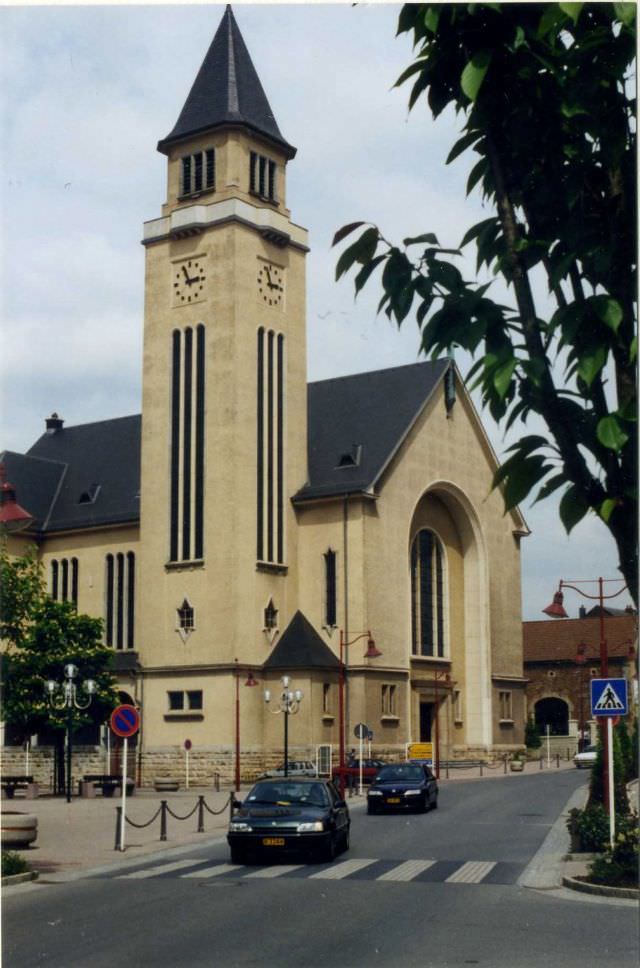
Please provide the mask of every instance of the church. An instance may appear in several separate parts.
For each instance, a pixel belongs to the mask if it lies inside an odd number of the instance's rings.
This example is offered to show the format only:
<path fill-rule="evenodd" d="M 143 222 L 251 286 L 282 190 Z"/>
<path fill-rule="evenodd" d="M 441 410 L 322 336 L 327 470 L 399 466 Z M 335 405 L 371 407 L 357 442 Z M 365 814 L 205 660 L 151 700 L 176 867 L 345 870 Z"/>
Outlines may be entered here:
<path fill-rule="evenodd" d="M 14 550 L 35 542 L 52 597 L 73 600 L 80 611 L 102 618 L 121 698 L 138 706 L 141 722 L 136 753 L 140 782 L 181 767 L 188 740 L 195 774 L 208 783 L 215 772 L 229 780 L 238 760 L 243 777 L 249 778 L 282 758 L 285 727 L 290 758 L 315 760 L 319 749 L 337 761 L 341 731 L 346 748 L 358 746 L 353 731 L 364 723 L 373 756 L 404 757 L 407 743 L 437 741 L 441 759 L 491 757 L 523 744 L 524 694 L 519 545 L 529 531 L 517 509 L 505 515 L 501 493 L 490 489 L 497 459 L 453 361 L 444 359 L 306 383 L 305 266 L 308 233 L 293 220 L 287 195 L 287 168 L 297 153 L 279 129 L 232 11 L 228 6 L 174 127 L 156 146 L 167 159 L 167 197 L 158 216 L 143 225 L 146 252 L 142 414 L 69 427 L 56 412 L 47 419 L 43 434 L 25 454 L 6 451 L 0 456 L 19 503 L 34 521 L 12 540 Z M 293 693 L 290 711 L 283 713 L 282 693 Z"/>

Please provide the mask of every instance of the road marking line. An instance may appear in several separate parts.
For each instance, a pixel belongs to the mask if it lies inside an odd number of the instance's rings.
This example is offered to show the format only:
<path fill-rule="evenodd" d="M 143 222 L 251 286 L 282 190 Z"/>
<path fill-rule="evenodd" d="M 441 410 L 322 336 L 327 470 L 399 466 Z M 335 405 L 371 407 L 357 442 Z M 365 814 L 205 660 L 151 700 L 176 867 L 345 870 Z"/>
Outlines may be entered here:
<path fill-rule="evenodd" d="M 496 862 L 484 862 L 476 861 L 474 862 L 467 862 L 460 867 L 457 871 L 445 880 L 445 883 L 480 883 L 487 874 L 496 866 Z"/>
<path fill-rule="evenodd" d="M 296 870 L 300 869 L 303 865 L 279 865 L 259 869 L 246 875 L 247 878 L 258 878 L 263 879 L 279 877 Z"/>
<path fill-rule="evenodd" d="M 435 864 L 436 860 L 409 860 L 388 871 L 377 878 L 378 881 L 410 881 L 424 871 Z"/>
<path fill-rule="evenodd" d="M 186 867 L 192 866 L 199 861 L 196 857 L 190 859 L 182 860 L 133 872 L 128 874 L 118 875 L 118 878 L 135 879 L 140 879 L 153 877 L 161 874 L 166 873 Z"/>
<path fill-rule="evenodd" d="M 245 867 L 243 865 L 239 865 L 223 863 L 210 867 L 200 869 L 187 874 L 181 875 L 182 878 L 209 878 L 219 876 L 233 871 L 237 871 Z"/>
<path fill-rule="evenodd" d="M 342 879 L 376 862 L 376 859 L 356 859 L 342 862 L 327 869 L 311 875 L 309 879 L 328 879 L 337 880 Z"/>

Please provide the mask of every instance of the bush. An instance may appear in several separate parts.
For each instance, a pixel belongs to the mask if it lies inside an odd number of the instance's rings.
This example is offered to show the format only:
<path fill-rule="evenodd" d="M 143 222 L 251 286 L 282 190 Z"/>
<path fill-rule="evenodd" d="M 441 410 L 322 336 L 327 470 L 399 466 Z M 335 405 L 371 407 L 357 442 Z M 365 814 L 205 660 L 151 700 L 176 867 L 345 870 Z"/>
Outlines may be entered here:
<path fill-rule="evenodd" d="M 599 804 L 589 804 L 583 811 L 575 808 L 570 811 L 567 826 L 573 840 L 573 844 L 581 852 L 597 852 L 606 849 L 609 837 L 609 818 L 603 806 Z"/>
<path fill-rule="evenodd" d="M 617 730 L 613 731 L 613 737 L 614 796 L 616 815 L 623 817 L 628 816 L 630 809 L 626 787 L 624 763 L 620 746 L 620 741 Z M 597 747 L 597 758 L 591 772 L 588 806 L 604 805 L 605 800 L 603 770 L 603 759 L 602 736 L 599 736 Z"/>
<path fill-rule="evenodd" d="M 613 849 L 608 848 L 602 856 L 595 859 L 590 866 L 590 880 L 596 883 L 625 887 L 638 887 L 638 866 L 640 854 L 640 841 L 637 815 L 632 814 L 621 820 L 616 833 Z"/>
<path fill-rule="evenodd" d="M 533 718 L 531 718 L 526 722 L 525 729 L 525 743 L 528 749 L 540 749 L 542 742 L 538 726 Z"/>
<path fill-rule="evenodd" d="M 24 873 L 28 870 L 28 865 L 24 858 L 15 851 L 3 850 L 1 853 L 1 862 L 2 876 L 7 876 Z"/>

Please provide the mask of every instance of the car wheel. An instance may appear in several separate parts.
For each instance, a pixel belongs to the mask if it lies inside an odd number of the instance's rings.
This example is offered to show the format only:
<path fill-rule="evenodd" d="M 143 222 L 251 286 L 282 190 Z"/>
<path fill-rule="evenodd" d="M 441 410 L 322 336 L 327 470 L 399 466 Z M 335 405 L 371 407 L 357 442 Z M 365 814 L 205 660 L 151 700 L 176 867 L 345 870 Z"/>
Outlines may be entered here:
<path fill-rule="evenodd" d="M 331 833 L 330 837 L 324 851 L 324 855 L 323 859 L 327 862 L 333 862 L 337 855 L 337 847 L 335 833 Z"/>
<path fill-rule="evenodd" d="M 347 825 L 344 832 L 342 842 L 342 851 L 345 852 L 349 850 L 350 844 L 350 829 L 349 825 Z"/>
<path fill-rule="evenodd" d="M 373 806 L 372 804 L 368 803 L 367 806 L 367 814 L 370 815 L 377 813 L 377 811 Z"/>
<path fill-rule="evenodd" d="M 438 807 L 438 795 L 437 792 L 431 804 L 431 809 L 435 811 Z"/>
<path fill-rule="evenodd" d="M 247 852 L 244 848 L 232 847 L 230 850 L 230 855 L 231 863 L 234 864 L 244 865 L 248 863 L 247 856 Z"/>

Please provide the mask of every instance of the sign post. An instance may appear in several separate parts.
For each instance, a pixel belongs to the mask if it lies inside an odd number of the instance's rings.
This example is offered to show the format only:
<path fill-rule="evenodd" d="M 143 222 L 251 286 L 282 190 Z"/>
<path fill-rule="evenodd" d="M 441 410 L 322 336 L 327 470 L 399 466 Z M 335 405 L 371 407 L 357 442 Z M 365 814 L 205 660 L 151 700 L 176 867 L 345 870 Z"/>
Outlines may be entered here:
<path fill-rule="evenodd" d="M 183 746 L 185 751 L 185 777 L 186 781 L 185 785 L 187 790 L 189 789 L 189 752 L 192 747 L 192 743 L 190 739 L 185 739 Z"/>
<path fill-rule="evenodd" d="M 610 845 L 613 849 L 615 834 L 615 804 L 614 783 L 613 730 L 614 720 L 628 713 L 627 680 L 623 678 L 591 679 L 591 717 L 607 718 L 606 735 L 606 762 L 608 766 L 608 774 L 605 780 L 607 787 L 609 811 L 609 829 Z"/>
<path fill-rule="evenodd" d="M 354 732 L 359 741 L 359 795 L 363 795 L 363 746 L 364 740 L 368 735 L 370 731 L 367 725 L 363 723 L 359 723 L 355 728 Z"/>
<path fill-rule="evenodd" d="M 111 713 L 110 724 L 111 728 L 115 734 L 123 739 L 122 782 L 122 798 L 119 845 L 120 852 L 125 850 L 126 793 L 127 787 L 127 769 L 128 737 L 135 735 L 139 728 L 140 720 L 138 710 L 130 704 L 121 704 Z"/>
<path fill-rule="evenodd" d="M 415 742 L 407 745 L 407 760 L 416 760 L 424 762 L 431 768 L 433 767 L 433 742 Z"/>

